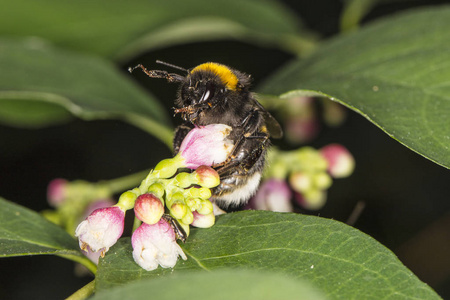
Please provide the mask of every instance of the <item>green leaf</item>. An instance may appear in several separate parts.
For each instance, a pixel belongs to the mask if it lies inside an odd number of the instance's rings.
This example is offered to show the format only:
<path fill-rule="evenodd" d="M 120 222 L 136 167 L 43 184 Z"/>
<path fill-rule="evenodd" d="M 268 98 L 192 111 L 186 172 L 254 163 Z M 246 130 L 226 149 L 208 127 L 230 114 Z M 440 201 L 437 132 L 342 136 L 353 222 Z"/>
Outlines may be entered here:
<path fill-rule="evenodd" d="M 351 227 L 336 221 L 315 217 L 296 214 L 258 211 L 246 211 L 219 216 L 215 226 L 209 229 L 193 229 L 187 243 L 182 246 L 188 257 L 187 261 L 180 260 L 174 269 L 159 269 L 150 272 L 143 270 L 134 262 L 129 238 L 121 239 L 100 262 L 96 280 L 96 290 L 101 291 L 127 282 L 145 278 L 156 278 L 163 275 L 180 274 L 192 271 L 212 271 L 224 268 L 236 268 L 275 272 L 281 272 L 291 278 L 305 280 L 312 284 L 331 299 L 360 299 L 361 294 L 368 299 L 386 299 L 394 297 L 398 299 L 439 299 L 436 293 L 420 280 L 397 259 L 393 253 L 370 237 Z"/>
<path fill-rule="evenodd" d="M 0 198 L 0 257 L 5 257 L 29 255 L 44 254 L 73 255 L 78 256 L 82 256 L 77 241 L 61 228 L 45 219 L 37 213 L 19 205 Z"/>
<path fill-rule="evenodd" d="M 181 43 L 222 38 L 233 38 L 276 45 L 295 51 L 310 46 L 308 42 L 304 43 L 301 37 L 297 35 L 300 26 L 293 13 L 277 1 L 267 0 L 218 0 L 214 1 L 202 0 L 191 1 L 177 0 L 165 1 L 149 0 L 112 1 L 104 0 L 76 2 L 51 0 L 37 2 L 33 0 L 23 0 L 21 1 L 9 1 L 0 12 L 0 35 L 11 36 L 37 36 L 48 39 L 61 46 L 111 57 L 135 54 L 153 48 L 158 48 Z"/>
<path fill-rule="evenodd" d="M 393 16 L 367 26 L 356 33 L 340 36 L 326 43 L 313 55 L 304 60 L 298 60 L 291 63 L 262 85 L 261 93 L 282 94 L 287 98 L 295 92 L 324 95 L 349 107 L 359 113 L 378 126 L 389 135 L 411 149 L 440 165 L 450 168 L 450 55 L 450 32 L 447 25 L 450 18 L 450 6 L 441 6 L 437 8 L 418 10 Z"/>
<path fill-rule="evenodd" d="M 111 63 L 93 56 L 77 54 L 52 47 L 38 38 L 20 40 L 12 40 L 0 39 L 0 65 L 2 69 L 0 76 L 0 116 L 5 116 L 0 121 L 8 124 L 34 127 L 48 125 L 65 120 L 68 116 L 67 111 L 78 117 L 87 120 L 113 118 L 126 120 L 145 129 L 165 141 L 169 140 L 171 136 L 171 130 L 167 127 L 168 119 L 164 110 L 158 102 L 128 77 L 120 73 Z"/>
<path fill-rule="evenodd" d="M 151 293 L 153 299 L 195 299 L 199 300 L 203 299 L 207 300 L 213 298 L 218 300 L 221 299 L 227 300 L 232 299 L 297 299 L 320 300 L 325 298 L 303 281 L 272 273 L 232 269 L 234 270 L 224 270 L 213 272 L 189 272 L 177 274 L 152 280 L 144 280 L 97 293 L 91 300 L 109 299 L 114 300 L 131 299 L 147 299 Z"/>

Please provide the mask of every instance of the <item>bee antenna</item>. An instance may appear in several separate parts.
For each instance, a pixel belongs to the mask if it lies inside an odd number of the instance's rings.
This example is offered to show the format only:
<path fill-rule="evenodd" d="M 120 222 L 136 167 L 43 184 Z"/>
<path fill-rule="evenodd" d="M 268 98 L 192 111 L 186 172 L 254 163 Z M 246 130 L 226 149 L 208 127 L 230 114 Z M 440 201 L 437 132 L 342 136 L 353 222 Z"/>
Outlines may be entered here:
<path fill-rule="evenodd" d="M 187 73 L 188 73 L 188 70 L 179 66 L 165 62 L 164 61 L 156 60 L 156 63 L 160 64 L 176 69 L 183 71 Z"/>

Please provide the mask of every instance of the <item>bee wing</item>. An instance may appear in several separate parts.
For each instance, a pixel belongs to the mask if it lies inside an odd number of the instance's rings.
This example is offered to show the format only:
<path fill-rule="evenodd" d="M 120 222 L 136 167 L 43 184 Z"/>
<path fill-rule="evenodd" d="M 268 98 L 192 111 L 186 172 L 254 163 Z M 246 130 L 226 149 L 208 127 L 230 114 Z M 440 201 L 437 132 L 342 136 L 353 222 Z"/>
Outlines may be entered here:
<path fill-rule="evenodd" d="M 270 136 L 277 139 L 282 138 L 283 134 L 282 128 L 278 122 L 269 112 L 265 111 L 264 113 L 264 117 L 268 131 L 269 131 Z"/>
<path fill-rule="evenodd" d="M 270 136 L 277 139 L 282 138 L 283 134 L 282 128 L 281 127 L 277 120 L 263 107 L 256 99 L 252 98 L 255 105 L 263 112 L 263 116 Z"/>

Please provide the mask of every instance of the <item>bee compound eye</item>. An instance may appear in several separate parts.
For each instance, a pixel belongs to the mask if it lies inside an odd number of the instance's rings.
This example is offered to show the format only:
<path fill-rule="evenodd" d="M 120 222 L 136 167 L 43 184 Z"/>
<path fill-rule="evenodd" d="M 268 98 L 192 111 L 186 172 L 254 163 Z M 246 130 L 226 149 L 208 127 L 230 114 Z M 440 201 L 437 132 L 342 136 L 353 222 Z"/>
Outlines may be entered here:
<path fill-rule="evenodd" d="M 203 102 L 207 101 L 213 97 L 214 97 L 215 92 L 216 88 L 214 84 L 210 82 L 209 82 L 207 83 L 206 84 L 205 89 L 201 97 L 199 102 Z"/>

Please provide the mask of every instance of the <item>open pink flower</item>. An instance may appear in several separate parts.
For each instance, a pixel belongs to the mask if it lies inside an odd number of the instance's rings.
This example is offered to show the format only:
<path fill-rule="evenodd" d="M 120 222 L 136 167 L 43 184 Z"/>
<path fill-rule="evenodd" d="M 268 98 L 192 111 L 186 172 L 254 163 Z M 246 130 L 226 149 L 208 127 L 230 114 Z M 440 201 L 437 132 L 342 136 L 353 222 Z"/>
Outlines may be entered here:
<path fill-rule="evenodd" d="M 133 257 L 136 263 L 144 269 L 148 271 L 156 269 L 159 265 L 164 268 L 170 268 L 174 267 L 180 255 L 184 261 L 187 258 L 181 248 L 176 242 L 175 232 L 169 223 L 162 219 L 158 223 L 151 225 L 144 223 L 138 228 L 134 232 L 131 239 L 133 248 Z"/>
<path fill-rule="evenodd" d="M 211 166 L 225 161 L 233 149 L 233 142 L 227 138 L 232 129 L 230 126 L 222 124 L 213 124 L 194 128 L 187 134 L 180 147 L 179 153 L 184 160 L 184 166 L 191 169 L 195 169 L 202 165 Z"/>
<path fill-rule="evenodd" d="M 89 247 L 94 252 L 101 250 L 101 255 L 108 251 L 111 246 L 115 244 L 122 234 L 124 229 L 124 224 L 125 212 L 120 208 L 116 206 L 98 209 L 93 212 L 82 222 L 78 226 L 75 232 L 75 236 L 79 238 L 80 248 L 85 251 Z"/>

